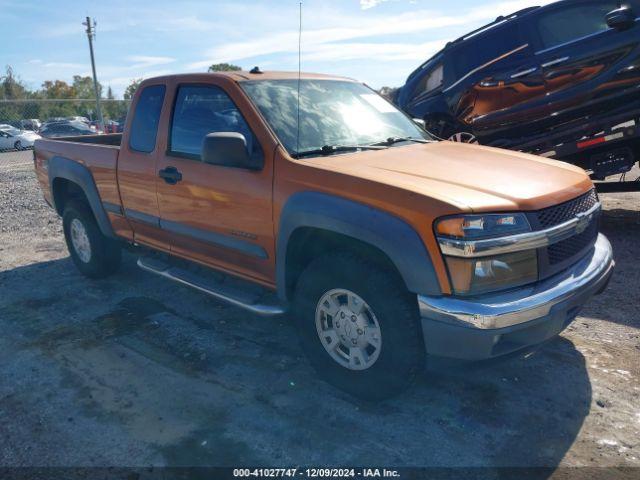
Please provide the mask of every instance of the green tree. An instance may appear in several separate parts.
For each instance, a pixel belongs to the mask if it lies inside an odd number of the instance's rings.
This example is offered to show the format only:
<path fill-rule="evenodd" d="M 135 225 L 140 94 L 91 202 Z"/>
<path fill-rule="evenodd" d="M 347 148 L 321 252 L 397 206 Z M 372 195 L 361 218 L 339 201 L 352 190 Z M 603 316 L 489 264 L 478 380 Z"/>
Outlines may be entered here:
<path fill-rule="evenodd" d="M 129 84 L 125 90 L 124 95 L 123 95 L 125 100 L 131 100 L 136 91 L 143 79 L 141 78 L 138 79 L 133 79 L 130 84 Z"/>
<path fill-rule="evenodd" d="M 65 99 L 76 98 L 77 93 L 74 87 L 61 80 L 48 81 L 43 82 L 41 91 L 40 92 L 43 97 L 49 99 Z"/>
<path fill-rule="evenodd" d="M 91 99 L 95 97 L 95 93 L 94 89 L 93 80 L 91 76 L 86 76 L 74 75 L 72 85 L 74 89 L 76 94 L 76 98 Z M 101 98 L 102 96 L 102 86 L 98 81 L 98 93 Z"/>
<path fill-rule="evenodd" d="M 107 89 L 107 95 L 106 100 L 102 102 L 103 108 L 103 115 L 105 119 L 117 120 L 125 116 L 127 112 L 127 102 L 123 101 L 116 100 L 112 88 L 109 86 Z"/>
<path fill-rule="evenodd" d="M 213 64 L 208 68 L 208 72 L 241 71 L 242 69 L 241 67 L 233 64 L 225 63 L 219 63 L 217 64 Z"/>
<path fill-rule="evenodd" d="M 28 90 L 19 78 L 15 75 L 11 66 L 7 65 L 4 76 L 0 76 L 0 94 L 3 99 L 23 99 L 28 97 L 30 92 Z"/>
<path fill-rule="evenodd" d="M 38 93 L 38 97 L 46 99 L 66 100 L 76 98 L 77 93 L 74 87 L 66 82 L 61 80 L 47 80 L 42 83 L 42 88 Z M 66 117 L 70 116 L 77 115 L 76 105 L 70 102 L 45 102 L 39 111 L 38 118 Z"/>

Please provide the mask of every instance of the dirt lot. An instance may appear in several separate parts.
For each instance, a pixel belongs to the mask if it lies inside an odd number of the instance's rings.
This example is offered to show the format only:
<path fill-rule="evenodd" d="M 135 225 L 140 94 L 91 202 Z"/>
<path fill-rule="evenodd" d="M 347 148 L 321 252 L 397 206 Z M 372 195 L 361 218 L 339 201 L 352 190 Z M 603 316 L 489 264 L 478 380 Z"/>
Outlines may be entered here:
<path fill-rule="evenodd" d="M 63 240 L 60 221 L 42 199 L 30 164 L 30 153 L 1 155 L 0 165 L 0 466 L 66 466 L 247 465 L 542 466 L 640 467 L 640 194 L 611 194 L 602 196 L 605 207 L 603 229 L 613 243 L 618 268 L 606 293 L 594 299 L 564 333 L 528 357 L 428 372 L 415 388 L 396 399 L 375 405 L 360 403 L 317 380 L 299 348 L 293 330 L 285 319 L 264 320 L 139 270 L 128 254 L 118 275 L 96 282 L 81 277 L 70 261 Z M 640 472 L 615 470 L 626 477 Z"/>

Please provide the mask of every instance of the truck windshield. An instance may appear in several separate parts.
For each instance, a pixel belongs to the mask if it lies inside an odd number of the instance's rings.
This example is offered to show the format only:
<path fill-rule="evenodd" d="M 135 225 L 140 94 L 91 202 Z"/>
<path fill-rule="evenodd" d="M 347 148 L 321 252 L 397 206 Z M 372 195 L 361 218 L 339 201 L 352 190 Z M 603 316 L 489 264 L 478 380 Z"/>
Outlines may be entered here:
<path fill-rule="evenodd" d="M 297 157 L 310 153 L 335 152 L 341 151 L 341 146 L 347 145 L 353 147 L 377 144 L 398 144 L 388 139 L 401 139 L 423 141 L 431 138 L 403 113 L 376 93 L 364 85 L 354 82 L 331 80 L 318 80 L 302 79 L 299 86 L 300 94 L 300 127 L 298 140 L 298 79 L 290 80 L 272 80 L 241 82 L 241 86 L 261 112 L 283 145 L 292 156 Z"/>

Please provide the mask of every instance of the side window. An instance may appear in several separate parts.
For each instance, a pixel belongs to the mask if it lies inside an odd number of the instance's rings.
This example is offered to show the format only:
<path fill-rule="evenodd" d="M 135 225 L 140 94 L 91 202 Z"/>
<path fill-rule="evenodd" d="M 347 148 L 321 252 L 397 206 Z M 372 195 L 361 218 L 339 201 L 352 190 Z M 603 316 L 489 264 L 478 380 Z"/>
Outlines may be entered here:
<path fill-rule="evenodd" d="M 462 42 L 461 46 L 456 49 L 451 53 L 455 72 L 457 80 L 488 63 L 493 61 L 527 43 L 527 42 L 520 37 L 518 22 L 509 22 L 505 25 L 500 25 L 492 27 L 485 33 L 480 33 L 476 35 L 472 35 Z"/>
<path fill-rule="evenodd" d="M 549 48 L 575 40 L 597 32 L 607 30 L 606 14 L 617 8 L 618 0 L 606 0 L 597 2 L 575 5 L 565 8 L 560 8 L 541 14 L 537 21 L 537 29 L 544 48 Z"/>
<path fill-rule="evenodd" d="M 170 135 L 170 153 L 199 160 L 201 156 L 202 143 L 205 136 L 210 133 L 219 132 L 236 132 L 244 135 L 250 155 L 257 165 L 262 161 L 262 150 L 241 113 L 233 102 L 223 90 L 214 86 L 181 86 L 178 91 L 173 113 Z"/>
<path fill-rule="evenodd" d="M 441 86 L 443 82 L 443 65 L 439 63 L 433 70 L 428 77 L 426 82 L 425 91 L 429 92 Z"/>
<path fill-rule="evenodd" d="M 421 80 L 416 91 L 417 94 L 427 94 L 437 89 L 443 85 L 443 64 L 439 63 L 430 70 Z"/>
<path fill-rule="evenodd" d="M 155 148 L 159 119 L 165 93 L 165 86 L 161 85 L 144 87 L 139 97 L 135 110 L 130 132 L 129 143 L 131 150 L 147 153 L 152 152 Z"/>

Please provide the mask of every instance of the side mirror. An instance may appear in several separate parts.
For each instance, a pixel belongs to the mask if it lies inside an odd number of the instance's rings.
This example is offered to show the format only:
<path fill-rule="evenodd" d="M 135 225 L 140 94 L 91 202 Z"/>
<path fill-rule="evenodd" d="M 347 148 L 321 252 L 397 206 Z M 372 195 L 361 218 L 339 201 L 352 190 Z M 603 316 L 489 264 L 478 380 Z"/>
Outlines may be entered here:
<path fill-rule="evenodd" d="M 634 25 L 636 16 L 631 7 L 627 5 L 624 5 L 610 12 L 606 16 L 607 25 L 611 28 L 618 30 L 624 30 L 629 28 Z"/>
<path fill-rule="evenodd" d="M 257 167 L 252 160 L 248 151 L 246 139 L 243 134 L 235 132 L 216 132 L 207 134 L 203 140 L 202 147 L 202 161 L 209 164 L 240 168 L 255 169 Z"/>
<path fill-rule="evenodd" d="M 423 129 L 426 129 L 426 123 L 423 119 L 417 118 L 412 118 L 413 122 Z"/>

